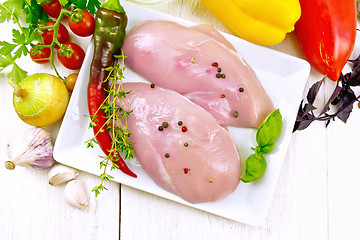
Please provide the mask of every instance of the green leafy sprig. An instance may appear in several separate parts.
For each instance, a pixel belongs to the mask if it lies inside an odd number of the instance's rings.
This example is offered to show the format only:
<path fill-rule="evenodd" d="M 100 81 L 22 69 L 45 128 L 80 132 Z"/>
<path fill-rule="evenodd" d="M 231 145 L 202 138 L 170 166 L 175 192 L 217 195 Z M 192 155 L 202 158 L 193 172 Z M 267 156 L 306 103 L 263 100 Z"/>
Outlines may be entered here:
<path fill-rule="evenodd" d="M 57 40 L 57 33 L 61 20 L 64 15 L 71 16 L 72 12 L 67 9 L 72 4 L 75 8 L 79 8 L 88 11 L 94 15 L 96 11 L 100 6 L 100 0 L 59 0 L 59 1 L 63 8 L 54 25 L 50 27 L 48 26 L 44 26 L 50 19 L 43 9 L 42 4 L 51 2 L 51 0 L 8 0 L 3 3 L 0 3 L 0 23 L 9 22 L 13 22 L 18 28 L 12 30 L 12 41 L 0 41 L 0 72 L 6 68 L 12 66 L 12 69 L 8 75 L 10 81 L 15 84 L 19 84 L 21 80 L 27 76 L 27 72 L 19 66 L 15 61 L 24 56 L 26 56 L 30 52 L 29 48 L 33 48 L 37 51 L 40 51 L 46 47 L 51 49 L 51 56 L 46 59 L 37 59 L 40 60 L 49 60 L 51 66 L 54 70 L 59 78 L 63 80 L 63 79 L 57 71 L 53 60 L 54 54 L 54 47 L 56 43 L 61 47 Z M 41 34 L 46 28 L 50 28 L 54 29 L 54 35 L 52 44 L 48 45 L 39 45 L 32 43 L 35 41 L 42 44 Z M 21 19 L 25 18 L 25 24 Z"/>
<path fill-rule="evenodd" d="M 252 182 L 258 179 L 264 175 L 267 165 L 266 161 L 263 155 L 270 152 L 274 149 L 276 139 L 280 136 L 282 128 L 283 123 L 282 122 L 282 117 L 279 109 L 277 109 L 269 114 L 262 124 L 258 130 L 256 134 L 256 141 L 258 145 L 254 148 L 251 148 L 256 152 L 249 156 L 246 161 L 246 170 L 245 174 L 242 179 L 243 182 L 246 183 Z"/>
<path fill-rule="evenodd" d="M 12 29 L 12 42 L 0 41 L 0 72 L 7 67 L 12 65 L 12 69 L 8 75 L 8 78 L 12 80 L 17 85 L 28 73 L 20 67 L 15 61 L 23 56 L 26 56 L 29 52 L 28 48 L 34 40 L 41 41 L 41 37 L 37 35 L 35 29 L 43 22 L 48 21 L 47 15 L 39 4 L 34 0 L 10 0 L 0 3 L 0 23 L 8 22 L 12 22 L 17 25 L 18 29 Z M 22 26 L 20 20 L 24 13 L 25 15 L 26 26 Z"/>
<path fill-rule="evenodd" d="M 125 66 L 124 61 L 127 56 L 122 55 L 114 55 L 116 59 L 113 66 L 107 68 L 106 70 L 110 72 L 106 80 L 107 83 L 111 81 L 109 90 L 107 90 L 107 96 L 99 109 L 103 109 L 106 115 L 107 120 L 97 133 L 95 133 L 94 137 L 86 141 L 87 148 L 93 148 L 94 144 L 98 144 L 95 137 L 101 132 L 108 131 L 112 136 L 112 145 L 108 156 L 99 156 L 102 160 L 100 163 L 100 168 L 104 171 L 98 176 L 101 180 L 99 185 L 94 187 L 92 190 L 95 194 L 95 196 L 99 196 L 100 192 L 108 189 L 104 186 L 104 182 L 114 178 L 106 172 L 107 168 L 113 162 L 118 160 L 119 156 L 111 153 L 124 153 L 124 159 L 128 159 L 133 158 L 135 153 L 134 148 L 134 143 L 128 139 L 131 134 L 128 130 L 127 123 L 127 118 L 133 110 L 127 111 L 123 102 L 123 99 L 132 91 L 124 91 L 123 84 Z M 88 116 L 91 120 L 89 124 L 89 128 L 92 128 L 98 124 L 98 121 L 95 116 L 96 112 L 93 117 Z M 112 164 L 111 170 L 119 168 L 116 164 Z"/>

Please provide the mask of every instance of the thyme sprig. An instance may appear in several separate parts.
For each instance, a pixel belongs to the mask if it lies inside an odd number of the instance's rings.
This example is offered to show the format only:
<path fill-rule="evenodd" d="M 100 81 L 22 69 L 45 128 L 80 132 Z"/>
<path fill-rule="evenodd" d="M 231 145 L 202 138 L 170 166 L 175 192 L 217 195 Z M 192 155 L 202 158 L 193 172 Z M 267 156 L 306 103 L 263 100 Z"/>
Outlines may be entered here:
<path fill-rule="evenodd" d="M 127 117 L 131 114 L 132 110 L 128 111 L 125 108 L 123 100 L 132 91 L 125 91 L 123 87 L 124 72 L 126 68 L 124 62 L 127 57 L 122 54 L 120 55 L 115 55 L 114 65 L 105 69 L 110 72 L 105 82 L 109 82 L 110 85 L 109 90 L 106 90 L 107 94 L 106 98 L 98 110 L 103 109 L 106 115 L 106 121 L 97 133 L 94 134 L 94 137 L 86 141 L 87 148 L 93 148 L 95 143 L 97 145 L 96 137 L 100 132 L 107 131 L 112 135 L 112 145 L 110 150 L 108 156 L 99 156 L 102 160 L 100 163 L 100 168 L 104 171 L 98 176 L 101 180 L 99 185 L 94 187 L 92 190 L 97 197 L 102 190 L 109 190 L 104 186 L 104 182 L 114 178 L 106 172 L 108 167 L 111 165 L 111 170 L 119 168 L 116 164 L 110 164 L 113 162 L 118 160 L 119 156 L 112 153 L 120 153 L 124 154 L 124 159 L 129 159 L 134 157 L 134 142 L 130 141 L 129 138 L 131 134 L 128 130 Z M 90 117 L 89 129 L 95 127 L 98 122 L 95 115 Z"/>

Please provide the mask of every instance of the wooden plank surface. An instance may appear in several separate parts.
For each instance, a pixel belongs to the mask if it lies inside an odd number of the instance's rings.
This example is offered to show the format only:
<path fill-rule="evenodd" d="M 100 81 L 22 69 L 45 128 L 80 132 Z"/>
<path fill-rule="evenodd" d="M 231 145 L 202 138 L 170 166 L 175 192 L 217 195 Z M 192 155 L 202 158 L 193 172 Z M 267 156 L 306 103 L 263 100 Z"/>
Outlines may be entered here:
<path fill-rule="evenodd" d="M 280 175 L 265 223 L 259 227 L 254 227 L 213 215 L 124 186 L 112 182 L 107 185 L 109 190 L 96 198 L 91 194 L 89 207 L 80 211 L 65 203 L 63 194 L 64 186 L 52 187 L 48 184 L 47 171 L 37 171 L 27 167 L 18 167 L 13 171 L 7 171 L 2 164 L 7 158 L 5 148 L 8 138 L 27 127 L 17 117 L 12 107 L 11 98 L 12 91 L 7 81 L 6 72 L 0 74 L 0 111 L 3 115 L 0 119 L 0 180 L 1 184 L 0 205 L 0 239 L 20 240 L 25 239 L 43 240 L 52 239 L 122 239 L 126 240 L 147 239 L 216 239 L 283 240 L 294 239 L 325 240 L 360 239 L 359 175 L 360 163 L 359 155 L 360 111 L 355 107 L 347 124 L 338 121 L 332 122 L 327 129 L 323 123 L 314 123 L 304 131 L 294 133 Z M 151 8 L 199 23 L 208 23 L 223 31 L 228 32 L 211 14 L 204 6 L 200 0 L 170 0 L 169 3 Z M 271 48 L 299 57 L 303 57 L 298 47 L 294 34 L 289 34 L 285 41 Z M 84 181 L 89 190 L 99 183 L 96 176 L 81 172 L 79 178 Z M 316 104 L 320 106 L 324 104 L 333 88 L 333 83 L 326 83 L 324 90 L 320 94 Z M 49 68 L 32 64 L 28 66 L 29 72 L 51 72 Z M 9 39 L 10 29 L 1 24 L 0 40 Z M 318 72 L 312 69 L 307 87 L 322 77 Z M 48 128 L 55 139 L 59 125 Z M 79 42 L 86 47 L 90 40 L 84 39 Z M 358 47 L 355 55 L 360 52 Z"/>

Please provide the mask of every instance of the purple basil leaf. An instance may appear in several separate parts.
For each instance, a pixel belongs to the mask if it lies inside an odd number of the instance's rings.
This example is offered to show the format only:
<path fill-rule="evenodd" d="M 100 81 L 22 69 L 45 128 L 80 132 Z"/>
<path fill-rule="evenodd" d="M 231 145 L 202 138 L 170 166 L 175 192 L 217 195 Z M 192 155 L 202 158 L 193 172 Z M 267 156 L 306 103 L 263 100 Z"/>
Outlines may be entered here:
<path fill-rule="evenodd" d="M 307 95 L 307 99 L 310 104 L 313 104 L 318 93 L 321 86 L 324 81 L 325 78 L 323 78 L 323 79 L 313 84 L 309 91 Z"/>
<path fill-rule="evenodd" d="M 352 103 L 351 105 L 349 105 L 341 111 L 338 114 L 337 112 L 337 117 L 345 123 L 346 123 L 347 120 L 350 115 L 351 111 L 352 112 L 353 107 Z"/>
<path fill-rule="evenodd" d="M 293 132 L 297 131 L 297 130 L 301 131 L 299 130 L 303 130 L 307 128 L 315 119 L 307 119 L 300 121 L 296 121 L 294 127 Z"/>
<path fill-rule="evenodd" d="M 316 109 L 317 108 L 312 105 L 313 104 L 308 103 L 306 104 L 305 105 L 303 109 L 305 113 L 308 113 Z"/>
<path fill-rule="evenodd" d="M 355 67 L 357 68 L 354 68 L 352 72 L 345 75 L 344 81 L 347 85 L 352 86 L 359 86 L 360 84 L 360 67 Z"/>
<path fill-rule="evenodd" d="M 347 120 L 351 113 L 353 108 L 353 104 L 356 100 L 357 99 L 355 94 L 351 88 L 350 87 L 346 87 L 341 93 L 339 96 L 340 98 L 340 100 L 338 104 L 338 110 L 336 114 L 338 118 L 342 120 L 345 124 Z"/>
<path fill-rule="evenodd" d="M 340 87 L 338 84 L 335 89 L 334 90 L 334 91 L 326 104 L 320 114 L 321 115 L 325 113 L 330 110 L 329 106 L 334 100 L 335 99 L 339 96 L 339 94 L 343 89 L 343 87 Z"/>

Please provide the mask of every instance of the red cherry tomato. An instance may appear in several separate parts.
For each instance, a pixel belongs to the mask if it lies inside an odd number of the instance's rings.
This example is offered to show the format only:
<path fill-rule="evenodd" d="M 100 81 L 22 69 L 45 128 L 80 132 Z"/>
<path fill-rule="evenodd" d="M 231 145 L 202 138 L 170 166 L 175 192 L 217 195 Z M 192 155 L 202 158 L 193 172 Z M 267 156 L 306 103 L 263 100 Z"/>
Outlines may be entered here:
<path fill-rule="evenodd" d="M 57 39 L 59 42 L 59 43 L 63 44 L 69 41 L 69 33 L 66 27 L 61 23 L 60 23 L 57 35 Z M 42 34 L 42 38 L 45 44 L 45 45 L 49 45 L 52 43 L 53 39 L 53 37 L 54 29 L 45 29 L 44 33 Z M 46 22 L 45 26 L 53 26 L 55 23 L 55 21 L 51 21 L 47 23 Z M 55 48 L 59 48 L 60 47 L 56 44 L 55 43 Z"/>
<path fill-rule="evenodd" d="M 39 64 L 44 64 L 50 62 L 50 60 L 36 60 L 38 59 L 42 59 L 51 57 L 50 56 L 51 52 L 50 48 L 42 48 L 42 49 L 34 47 L 36 48 L 30 48 L 30 56 L 33 61 Z"/>
<path fill-rule="evenodd" d="M 54 18 L 56 18 L 60 15 L 61 7 L 62 9 L 60 2 L 57 0 L 53 0 L 53 1 L 47 4 L 43 2 L 42 5 L 45 12 L 50 16 Z"/>
<path fill-rule="evenodd" d="M 78 45 L 74 43 L 70 42 L 64 44 L 65 46 L 65 50 L 61 49 L 58 50 L 57 55 L 59 60 L 62 64 L 65 67 L 72 70 L 76 70 L 80 69 L 82 64 L 85 57 L 85 53 L 83 49 Z"/>
<path fill-rule="evenodd" d="M 79 36 L 84 37 L 90 36 L 94 33 L 95 23 L 95 19 L 93 15 L 89 12 L 84 10 L 82 10 L 82 20 L 78 22 L 74 22 L 70 17 L 68 21 L 69 22 L 69 26 L 73 33 Z"/>

